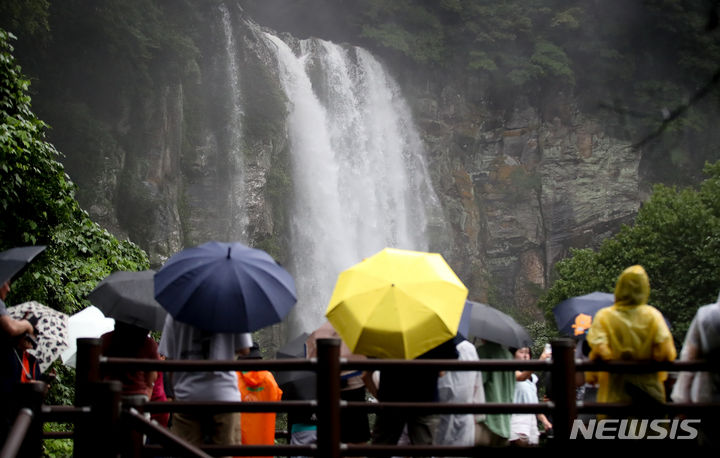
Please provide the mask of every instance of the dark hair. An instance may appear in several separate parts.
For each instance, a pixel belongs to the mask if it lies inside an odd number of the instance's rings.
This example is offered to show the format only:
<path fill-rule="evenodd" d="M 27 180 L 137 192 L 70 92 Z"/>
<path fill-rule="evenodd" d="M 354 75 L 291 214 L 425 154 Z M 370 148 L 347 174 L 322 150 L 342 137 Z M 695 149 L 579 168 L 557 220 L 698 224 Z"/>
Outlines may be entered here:
<path fill-rule="evenodd" d="M 248 355 L 239 357 L 238 359 L 262 359 L 262 355 L 260 351 L 259 345 L 255 342 L 253 342 Z"/>
<path fill-rule="evenodd" d="M 109 345 L 104 356 L 127 357 L 133 357 L 141 350 L 144 344 L 150 330 L 117 320 L 116 320 L 113 334 Z"/>
<path fill-rule="evenodd" d="M 533 356 L 533 352 L 531 347 L 529 346 L 523 346 L 525 347 L 520 347 L 516 348 L 512 347 L 508 347 L 508 349 L 514 357 L 516 352 L 520 349 L 523 348 L 528 348 L 530 357 L 532 360 Z"/>

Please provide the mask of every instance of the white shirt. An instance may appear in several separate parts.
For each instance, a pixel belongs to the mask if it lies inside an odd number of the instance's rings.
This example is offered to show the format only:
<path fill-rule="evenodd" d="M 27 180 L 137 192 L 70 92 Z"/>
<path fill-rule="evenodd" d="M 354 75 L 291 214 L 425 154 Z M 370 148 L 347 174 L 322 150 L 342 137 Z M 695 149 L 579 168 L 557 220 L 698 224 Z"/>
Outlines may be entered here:
<path fill-rule="evenodd" d="M 512 414 L 511 419 L 511 432 L 509 440 L 512 441 L 524 437 L 528 438 L 530 444 L 539 444 L 539 432 L 537 422 L 537 418 L 535 414 Z M 538 403 L 537 390 L 536 384 L 539 378 L 532 373 L 530 378 L 523 381 L 516 381 L 514 397 L 514 403 Z"/>
<path fill-rule="evenodd" d="M 476 403 L 481 403 L 485 402 L 482 374 L 480 371 L 454 371 L 448 370 L 443 376 L 438 379 L 438 394 L 439 402 Z M 475 427 L 474 414 L 451 414 L 441 415 L 435 434 L 435 445 L 461 445 L 470 446 L 474 445 L 475 435 Z M 466 340 L 456 345 L 460 361 L 478 361 L 479 357 L 474 345 Z"/>
<path fill-rule="evenodd" d="M 698 309 L 686 335 L 679 360 L 688 361 L 715 358 L 720 354 L 720 303 L 702 306 Z M 720 402 L 720 375 L 706 372 L 680 372 L 672 390 L 671 397 L 674 402 L 691 402 L 695 403 L 708 402 Z"/>

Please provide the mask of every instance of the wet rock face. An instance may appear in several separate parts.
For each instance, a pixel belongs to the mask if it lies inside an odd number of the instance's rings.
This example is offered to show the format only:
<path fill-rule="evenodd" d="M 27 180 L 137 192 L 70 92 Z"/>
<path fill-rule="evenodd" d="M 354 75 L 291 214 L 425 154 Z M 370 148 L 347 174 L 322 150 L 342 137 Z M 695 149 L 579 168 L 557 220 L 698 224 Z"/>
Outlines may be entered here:
<path fill-rule="evenodd" d="M 417 84 L 409 77 L 406 88 L 410 96 L 429 151 L 430 168 L 437 191 L 444 203 L 453 232 L 449 251 L 451 265 L 459 267 L 459 273 L 476 299 L 519 310 L 541 320 L 541 315 L 534 305 L 541 290 L 548 286 L 552 266 L 566 255 L 571 247 L 592 247 L 617 231 L 623 223 L 631 222 L 640 205 L 638 169 L 641 155 L 629 146 L 629 142 L 607 135 L 600 124 L 579 114 L 573 107 L 572 100 L 558 100 L 552 117 L 547 117 L 542 108 L 522 103 L 503 113 L 494 112 L 483 104 L 473 103 L 462 93 L 451 89 L 456 82 L 446 83 L 441 91 L 432 92 L 427 84 Z"/>

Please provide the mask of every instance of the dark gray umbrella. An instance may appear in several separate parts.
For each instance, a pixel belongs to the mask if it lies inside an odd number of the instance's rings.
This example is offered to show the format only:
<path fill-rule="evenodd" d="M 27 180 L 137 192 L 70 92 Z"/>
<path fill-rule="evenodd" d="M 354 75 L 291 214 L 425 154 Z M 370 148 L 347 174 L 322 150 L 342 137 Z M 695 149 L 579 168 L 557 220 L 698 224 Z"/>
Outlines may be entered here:
<path fill-rule="evenodd" d="M 119 321 L 151 330 L 162 330 L 167 312 L 155 299 L 154 288 L 154 269 L 136 272 L 130 271 L 119 271 L 113 273 L 101 281 L 89 295 L 87 299 L 107 316 Z"/>
<path fill-rule="evenodd" d="M 40 253 L 45 250 L 46 246 L 41 245 L 37 246 L 31 246 L 15 247 L 0 253 L 0 286 L 17 275 Z"/>
<path fill-rule="evenodd" d="M 497 309 L 485 304 L 471 301 L 466 301 L 465 307 L 458 330 L 458 333 L 467 338 L 476 337 L 513 348 L 531 347 L 532 340 L 525 328 L 518 323 L 510 316 Z"/>
<path fill-rule="evenodd" d="M 317 378 L 315 372 L 301 371 L 290 371 L 285 370 L 277 372 L 276 381 L 283 392 L 283 399 L 288 400 L 309 400 L 316 399 L 316 390 Z M 311 334 L 304 332 L 288 342 L 277 350 L 275 359 L 291 359 L 304 358 L 307 356 L 305 342 Z"/>
<path fill-rule="evenodd" d="M 278 371 L 275 379 L 283 393 L 282 399 L 287 400 L 312 400 L 317 398 L 316 394 L 317 378 L 316 373 L 309 371 Z"/>

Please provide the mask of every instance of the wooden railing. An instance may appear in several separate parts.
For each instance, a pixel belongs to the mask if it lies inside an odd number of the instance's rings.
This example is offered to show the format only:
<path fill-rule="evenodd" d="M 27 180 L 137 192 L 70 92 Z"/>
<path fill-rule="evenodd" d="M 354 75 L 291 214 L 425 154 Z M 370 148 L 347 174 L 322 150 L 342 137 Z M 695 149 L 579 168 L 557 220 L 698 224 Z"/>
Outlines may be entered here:
<path fill-rule="evenodd" d="M 2 449 L 0 458 L 19 456 L 41 456 L 42 423 L 49 421 L 67 421 L 73 423 L 74 456 L 97 458 L 115 456 L 122 450 L 123 456 L 150 456 L 166 454 L 196 457 L 233 455 L 312 456 L 332 458 L 343 456 L 421 456 L 475 456 L 498 450 L 481 447 L 449 446 L 398 446 L 341 444 L 340 439 L 341 426 L 339 419 L 341 409 L 349 409 L 362 414 L 397 409 L 431 413 L 544 413 L 553 416 L 554 438 L 541 447 L 523 450 L 503 448 L 503 454 L 519 451 L 524 454 L 547 453 L 547 448 L 566 451 L 572 448 L 585 449 L 590 441 L 570 440 L 571 429 L 578 413 L 605 413 L 615 415 L 639 415 L 638 406 L 626 404 L 577 403 L 576 398 L 575 371 L 600 371 L 634 373 L 664 371 L 718 371 L 717 367 L 705 362 L 613 362 L 599 363 L 577 362 L 574 358 L 574 340 L 558 339 L 552 342 L 553 359 L 544 361 L 497 360 L 466 361 L 446 360 L 389 360 L 341 361 L 339 357 L 340 340 L 334 339 L 318 339 L 318 357 L 311 359 L 212 361 L 148 360 L 101 357 L 99 339 L 78 339 L 75 406 L 42 406 L 43 384 L 37 382 L 25 387 L 27 403 L 20 411 L 14 428 Z M 340 370 L 368 371 L 407 366 L 422 367 L 434 370 L 489 371 L 532 370 L 538 372 L 550 371 L 552 380 L 551 402 L 532 404 L 496 403 L 466 404 L 455 403 L 365 402 L 346 402 L 340 400 Z M 316 371 L 318 400 L 314 401 L 246 402 L 151 402 L 133 405 L 121 402 L 119 381 L 100 381 L 103 369 L 111 366 L 115 369 L 171 371 L 207 371 L 272 370 Z M 195 446 L 145 418 L 142 412 L 293 412 L 315 411 L 318 419 L 316 445 L 276 445 Z M 625 452 L 636 446 L 640 449 L 669 451 L 676 448 L 686 452 L 693 446 L 686 441 L 598 441 L 593 447 L 614 447 Z M 669 404 L 645 414 L 659 415 L 708 415 L 720 408 L 720 404 Z M 156 445 L 143 445 L 142 435 L 151 437 Z"/>

